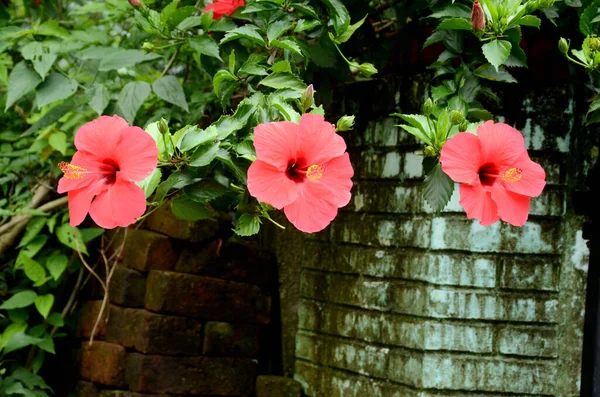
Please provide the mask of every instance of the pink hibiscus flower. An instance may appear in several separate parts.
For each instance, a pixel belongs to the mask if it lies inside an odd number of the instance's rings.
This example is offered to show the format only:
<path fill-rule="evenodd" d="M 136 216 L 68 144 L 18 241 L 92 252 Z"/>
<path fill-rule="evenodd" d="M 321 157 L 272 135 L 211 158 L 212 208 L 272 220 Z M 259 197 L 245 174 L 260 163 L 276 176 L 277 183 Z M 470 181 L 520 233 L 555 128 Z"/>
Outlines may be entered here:
<path fill-rule="evenodd" d="M 254 142 L 258 159 L 248 169 L 248 187 L 250 194 L 262 202 L 267 203 L 278 209 L 282 208 L 289 221 L 302 231 L 310 233 L 324 229 L 335 217 L 339 208 L 345 206 L 350 202 L 353 171 L 343 138 L 335 133 L 335 127 L 323 119 L 322 115 L 306 114 L 301 117 L 299 124 L 285 121 L 262 124 L 255 128 Z"/>
<path fill-rule="evenodd" d="M 545 185 L 545 173 L 541 166 L 530 159 L 525 146 L 523 137 L 518 131 L 506 124 L 488 121 L 477 128 L 477 136 L 463 131 L 450 139 L 443 146 L 440 159 L 443 171 L 456 182 L 460 182 L 460 204 L 465 210 L 468 218 L 478 219 L 482 225 L 490 225 L 501 219 L 515 226 L 523 226 L 527 220 L 530 206 L 530 198 L 540 195 Z"/>
<path fill-rule="evenodd" d="M 212 3 L 206 6 L 203 11 L 205 13 L 209 11 L 209 10 L 213 10 L 213 21 L 221 18 L 225 15 L 231 15 L 237 8 L 245 6 L 245 0 L 217 0 Z"/>
<path fill-rule="evenodd" d="M 59 166 L 65 175 L 59 180 L 58 193 L 68 192 L 68 203 L 70 215 L 70 225 L 75 226 L 80 224 L 89 212 L 92 218 L 99 226 L 108 229 L 120 226 L 124 227 L 134 223 L 146 211 L 146 200 L 143 190 L 133 182 L 142 180 L 153 172 L 157 165 L 158 149 L 152 137 L 139 127 L 130 127 L 125 120 L 117 116 L 102 116 L 85 124 L 75 134 L 75 145 L 78 151 L 74 155 L 71 163 L 60 162 Z"/>

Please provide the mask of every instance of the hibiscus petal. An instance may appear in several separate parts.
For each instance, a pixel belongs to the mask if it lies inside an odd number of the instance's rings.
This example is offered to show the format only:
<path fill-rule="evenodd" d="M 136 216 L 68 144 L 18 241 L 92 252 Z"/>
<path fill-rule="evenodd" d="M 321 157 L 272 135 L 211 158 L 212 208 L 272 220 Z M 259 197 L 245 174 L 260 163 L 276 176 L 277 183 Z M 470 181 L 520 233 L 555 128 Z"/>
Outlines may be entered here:
<path fill-rule="evenodd" d="M 328 200 L 329 191 L 322 184 L 304 183 L 298 185 L 298 199 L 284 208 L 284 212 L 289 221 L 299 230 L 308 233 L 312 233 L 320 231 L 327 227 L 336 216 L 338 211 L 338 206 Z"/>
<path fill-rule="evenodd" d="M 94 192 L 84 188 L 85 189 L 74 190 L 68 192 L 68 204 L 70 219 L 70 226 L 76 226 L 82 223 L 90 209 L 91 202 L 94 196 Z"/>
<path fill-rule="evenodd" d="M 450 178 L 456 182 L 467 183 L 471 183 L 478 178 L 478 172 L 481 165 L 481 146 L 479 138 L 471 133 L 461 132 L 448 140 L 444 145 L 441 152 L 440 160 L 442 165 L 442 169 Z"/>
<path fill-rule="evenodd" d="M 120 130 L 120 138 L 115 149 L 115 162 L 119 165 L 121 178 L 131 181 L 140 181 L 152 173 L 157 166 L 158 156 L 158 148 L 153 138 L 147 133 L 139 127 L 128 127 Z"/>
<path fill-rule="evenodd" d="M 541 166 L 530 159 L 526 151 L 513 163 L 511 167 L 501 170 L 501 179 L 503 187 L 515 193 L 531 197 L 536 197 L 540 195 L 546 185 L 545 178 L 545 172 Z"/>
<path fill-rule="evenodd" d="M 102 180 L 102 176 L 93 173 L 98 169 L 100 164 L 98 158 L 90 153 L 78 151 L 74 155 L 70 164 L 83 168 L 81 177 L 76 179 L 70 179 L 63 177 L 59 180 L 57 193 L 63 193 L 68 191 L 80 189 L 92 185 L 96 185 Z"/>
<path fill-rule="evenodd" d="M 117 226 L 126 227 L 136 222 L 137 218 L 143 215 L 146 209 L 146 202 L 143 190 L 132 182 L 117 179 L 115 183 L 108 189 L 99 194 L 92 203 L 90 209 L 90 214 L 92 218 L 97 225 L 106 229 L 110 229 Z"/>
<path fill-rule="evenodd" d="M 349 155 L 345 152 L 343 155 L 324 164 L 325 169 L 321 178 L 314 180 L 306 180 L 306 184 L 318 183 L 322 184 L 324 188 L 328 190 L 328 200 L 339 207 L 342 207 L 348 204 L 351 198 L 350 190 L 351 190 L 353 184 L 350 178 L 354 175 L 354 172 L 350 162 Z"/>
<path fill-rule="evenodd" d="M 298 196 L 296 188 L 296 183 L 287 177 L 284 171 L 280 171 L 272 165 L 259 160 L 255 160 L 249 168 L 248 173 L 248 188 L 251 195 L 261 201 L 269 204 L 278 209 L 282 208 L 296 200 Z"/>
<path fill-rule="evenodd" d="M 498 208 L 498 214 L 502 220 L 503 220 L 514 226 L 522 226 L 526 223 L 530 206 L 530 197 L 508 191 L 498 184 L 494 184 L 491 189 L 491 195 Z"/>
<path fill-rule="evenodd" d="M 517 160 L 526 151 L 523 137 L 520 132 L 506 124 L 502 123 L 495 123 L 490 120 L 479 126 L 477 131 L 481 144 L 481 164 L 490 163 L 494 164 L 499 168 L 509 166 Z"/>
<path fill-rule="evenodd" d="M 296 160 L 296 149 L 298 129 L 298 125 L 291 122 L 283 121 L 281 122 L 272 122 L 258 125 L 255 129 L 254 144 L 257 155 L 257 159 L 272 165 L 280 171 L 284 171 L 289 165 L 288 162 Z"/>
<path fill-rule="evenodd" d="M 460 194 L 460 199 L 459 204 L 464 208 L 469 219 L 478 219 L 483 226 L 487 226 L 492 224 L 499 220 L 498 207 L 491 197 L 491 193 L 485 190 L 482 185 L 478 182 L 474 185 L 461 184 L 459 188 Z"/>
<path fill-rule="evenodd" d="M 90 153 L 99 158 L 112 158 L 116 145 L 120 137 L 119 131 L 125 128 L 129 127 L 128 123 L 120 117 L 116 115 L 112 117 L 106 116 L 101 116 L 94 120 L 83 125 L 75 134 L 75 145 L 78 150 Z"/>
<path fill-rule="evenodd" d="M 342 155 L 346 150 L 346 145 L 343 138 L 335 133 L 335 127 L 330 123 L 325 121 L 323 116 L 314 114 L 304 114 L 300 120 L 298 135 L 298 157 L 303 157 L 308 165 L 321 165 L 329 161 Z"/>

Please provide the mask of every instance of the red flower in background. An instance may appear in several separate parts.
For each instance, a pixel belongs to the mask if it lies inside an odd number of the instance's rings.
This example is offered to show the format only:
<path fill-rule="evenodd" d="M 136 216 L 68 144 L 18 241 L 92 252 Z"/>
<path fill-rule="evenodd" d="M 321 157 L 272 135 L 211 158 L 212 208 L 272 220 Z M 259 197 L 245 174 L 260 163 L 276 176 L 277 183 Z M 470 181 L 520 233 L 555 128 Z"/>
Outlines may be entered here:
<path fill-rule="evenodd" d="M 501 219 L 515 226 L 523 226 L 527 220 L 530 206 L 530 198 L 540 195 L 545 185 L 545 173 L 541 166 L 530 159 L 525 146 L 523 137 L 518 131 L 504 123 L 495 124 L 490 120 L 478 127 L 476 135 L 462 131 L 450 139 L 443 146 L 440 159 L 443 171 L 456 182 L 460 182 L 460 204 L 465 210 L 469 219 L 477 218 L 483 226 L 490 225 Z"/>
<path fill-rule="evenodd" d="M 107 229 L 133 224 L 146 210 L 146 200 L 143 190 L 133 182 L 142 180 L 153 172 L 157 165 L 158 149 L 152 137 L 139 127 L 130 127 L 125 120 L 117 116 L 102 116 L 83 125 L 75 134 L 75 145 L 78 151 L 74 155 L 71 163 L 60 162 L 59 166 L 65 175 L 59 180 L 58 193 L 68 192 L 68 198 L 71 226 L 77 226 L 84 220 L 88 212 L 97 225 Z"/>
<path fill-rule="evenodd" d="M 212 3 L 206 6 L 203 11 L 205 13 L 209 11 L 209 10 L 213 10 L 213 21 L 221 18 L 225 15 L 231 15 L 237 8 L 245 6 L 245 0 L 217 0 Z"/>
<path fill-rule="evenodd" d="M 278 209 L 283 208 L 287 218 L 299 230 L 310 233 L 322 230 L 336 217 L 338 208 L 345 206 L 350 202 L 353 171 L 343 138 L 335 133 L 335 127 L 319 115 L 306 114 L 301 117 L 299 124 L 288 122 L 273 122 L 259 125 L 255 129 L 254 143 L 258 159 L 248 169 L 248 187 L 250 194 L 262 202 L 267 203 Z"/>

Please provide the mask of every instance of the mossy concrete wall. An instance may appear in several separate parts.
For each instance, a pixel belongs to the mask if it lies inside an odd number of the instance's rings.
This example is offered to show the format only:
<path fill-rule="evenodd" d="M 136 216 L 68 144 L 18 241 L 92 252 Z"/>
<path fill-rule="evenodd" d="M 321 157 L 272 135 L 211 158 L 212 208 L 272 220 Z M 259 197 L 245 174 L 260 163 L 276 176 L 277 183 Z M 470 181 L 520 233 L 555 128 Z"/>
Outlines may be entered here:
<path fill-rule="evenodd" d="M 556 396 L 579 396 L 583 317 L 588 249 L 581 235 L 582 220 L 571 213 L 570 195 L 587 168 L 587 151 L 592 148 L 575 133 L 574 104 L 565 88 L 535 90 L 522 99 L 509 98 L 510 105 L 498 111 L 502 118 L 523 132 L 531 157 L 546 169 L 548 185 L 541 197 L 532 200 L 529 222 L 521 229 L 501 222 L 485 228 L 476 221 L 467 219 L 458 202 L 458 191 L 442 214 L 433 214 L 424 201 L 420 186 L 423 176 L 418 142 L 395 125 L 399 120 L 385 115 L 395 111 L 417 111 L 415 104 L 423 98 L 423 84 L 413 80 L 386 83 L 377 95 L 355 87 L 354 97 L 343 103 L 341 111 L 358 111 L 360 119 L 355 131 L 345 135 L 355 172 L 353 199 L 328 229 L 294 244 L 293 255 L 280 250 L 280 261 L 293 269 L 282 269 L 282 311 L 289 310 L 284 323 L 284 348 L 293 342 L 296 351 L 284 357 L 286 367 L 303 386 L 306 394 L 311 397 Z M 375 110 L 377 103 L 391 103 L 394 109 Z"/>

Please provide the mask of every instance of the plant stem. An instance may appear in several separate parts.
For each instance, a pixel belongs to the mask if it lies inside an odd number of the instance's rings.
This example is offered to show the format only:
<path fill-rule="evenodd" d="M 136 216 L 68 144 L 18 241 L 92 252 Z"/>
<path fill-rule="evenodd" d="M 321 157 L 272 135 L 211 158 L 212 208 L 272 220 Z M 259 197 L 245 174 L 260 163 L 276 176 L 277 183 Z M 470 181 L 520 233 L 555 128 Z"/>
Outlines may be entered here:
<path fill-rule="evenodd" d="M 162 77 L 169 71 L 173 64 L 175 60 L 178 55 L 179 51 L 179 47 L 177 47 L 175 51 L 169 61 L 162 73 L 161 73 L 160 77 Z"/>

